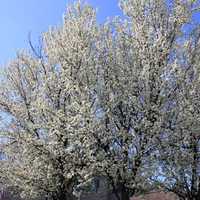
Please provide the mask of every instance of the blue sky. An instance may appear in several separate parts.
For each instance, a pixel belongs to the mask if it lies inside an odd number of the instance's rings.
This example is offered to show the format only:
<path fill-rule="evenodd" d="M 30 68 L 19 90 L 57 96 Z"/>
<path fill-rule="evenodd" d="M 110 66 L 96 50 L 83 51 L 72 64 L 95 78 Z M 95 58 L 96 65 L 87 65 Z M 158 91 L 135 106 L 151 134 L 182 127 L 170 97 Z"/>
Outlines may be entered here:
<path fill-rule="evenodd" d="M 28 35 L 30 31 L 34 42 L 39 38 L 41 32 L 47 31 L 50 26 L 61 24 L 63 14 L 66 9 L 66 4 L 74 0 L 14 0 L 1 0 L 0 3 L 0 59 L 0 64 L 3 65 L 15 56 L 16 51 L 24 48 L 28 48 Z M 100 22 L 104 20 L 109 16 L 120 15 L 120 11 L 118 7 L 118 0 L 87 0 L 85 1 L 98 8 L 98 21 Z"/>

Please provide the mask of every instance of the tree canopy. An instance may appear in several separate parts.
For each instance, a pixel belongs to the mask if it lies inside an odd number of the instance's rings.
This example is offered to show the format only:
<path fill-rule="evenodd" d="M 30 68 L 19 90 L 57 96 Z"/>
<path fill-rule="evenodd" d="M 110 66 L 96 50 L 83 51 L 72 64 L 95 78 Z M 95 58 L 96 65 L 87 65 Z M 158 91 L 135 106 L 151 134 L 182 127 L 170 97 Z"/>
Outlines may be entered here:
<path fill-rule="evenodd" d="M 41 48 L 35 49 L 30 41 L 31 52 L 23 51 L 18 53 L 16 58 L 7 65 L 1 78 L 0 95 L 0 105 L 2 128 L 0 135 L 7 139 L 2 148 L 6 158 L 1 161 L 0 180 L 3 184 L 14 187 L 25 199 L 45 197 L 49 200 L 71 200 L 77 198 L 77 190 L 89 182 L 95 177 L 100 175 L 106 178 L 117 200 L 128 200 L 131 195 L 147 191 L 152 188 L 161 188 L 174 192 L 182 199 L 198 200 L 200 193 L 200 136 L 199 129 L 200 112 L 199 108 L 200 64 L 200 24 L 194 20 L 194 15 L 199 12 L 200 1 L 196 0 L 121 0 L 119 4 L 125 16 L 115 18 L 102 24 L 98 24 L 96 20 L 96 11 L 90 6 L 79 1 L 69 6 L 64 17 L 62 26 L 53 28 L 43 34 Z"/>

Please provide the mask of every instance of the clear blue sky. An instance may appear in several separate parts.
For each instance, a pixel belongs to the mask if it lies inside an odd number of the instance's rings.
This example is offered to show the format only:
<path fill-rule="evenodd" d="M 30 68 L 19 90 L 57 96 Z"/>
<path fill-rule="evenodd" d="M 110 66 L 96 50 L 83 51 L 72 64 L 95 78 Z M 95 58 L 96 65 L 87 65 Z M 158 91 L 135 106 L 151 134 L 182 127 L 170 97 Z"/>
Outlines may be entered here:
<path fill-rule="evenodd" d="M 28 48 L 28 33 L 31 32 L 33 39 L 33 43 L 38 38 L 41 32 L 48 30 L 48 27 L 51 26 L 61 24 L 63 14 L 66 9 L 66 4 L 74 0 L 14 0 L 1 0 L 0 3 L 0 64 L 2 65 L 15 56 L 15 52 L 20 49 L 24 48 Z M 119 15 L 120 11 L 118 7 L 118 0 L 87 0 L 85 1 L 98 8 L 98 21 L 100 22 L 104 20 L 109 16 Z"/>

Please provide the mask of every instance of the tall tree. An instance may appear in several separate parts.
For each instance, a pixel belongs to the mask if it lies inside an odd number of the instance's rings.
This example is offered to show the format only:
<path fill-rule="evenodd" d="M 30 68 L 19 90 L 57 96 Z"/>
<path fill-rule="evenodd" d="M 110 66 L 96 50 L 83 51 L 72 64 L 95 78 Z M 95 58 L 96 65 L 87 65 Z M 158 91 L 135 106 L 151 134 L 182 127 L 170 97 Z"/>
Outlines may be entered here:
<path fill-rule="evenodd" d="M 4 148 L 7 159 L 3 160 L 0 171 L 2 182 L 15 187 L 21 192 L 23 197 L 31 198 L 35 196 L 46 196 L 46 199 L 59 200 L 70 200 L 75 198 L 73 193 L 75 186 L 81 184 L 81 181 L 87 180 L 91 173 L 88 170 L 85 153 L 81 143 L 88 131 L 92 131 L 94 123 L 88 123 L 93 120 L 91 109 L 92 104 L 90 91 L 94 81 L 92 68 L 95 63 L 95 52 L 94 45 L 98 35 L 96 21 L 95 11 L 89 6 L 78 2 L 68 8 L 67 12 L 64 18 L 63 26 L 49 31 L 43 35 L 44 44 L 41 52 L 35 51 L 34 55 L 25 52 L 19 53 L 16 59 L 7 66 L 1 85 L 0 109 L 9 121 L 9 122 L 3 129 L 1 133 L 7 138 Z"/>
<path fill-rule="evenodd" d="M 147 179 L 141 175 L 147 170 L 151 173 L 146 167 L 152 153 L 156 151 L 156 146 L 161 142 L 160 137 L 168 128 L 166 121 L 168 121 L 171 114 L 179 112 L 178 106 L 172 106 L 176 103 L 179 103 L 176 95 L 180 95 L 177 76 L 181 78 L 183 69 L 180 63 L 184 61 L 185 52 L 180 49 L 182 40 L 186 42 L 191 39 L 186 39 L 183 27 L 191 22 L 192 15 L 196 11 L 197 1 L 174 1 L 156 0 L 152 1 L 128 0 L 119 2 L 126 17 L 125 21 L 116 19 L 113 23 L 104 25 L 103 29 L 102 40 L 98 47 L 99 57 L 99 86 L 97 94 L 97 103 L 103 114 L 100 119 L 101 123 L 100 129 L 93 136 L 96 141 L 96 151 L 95 156 L 97 168 L 105 174 L 108 178 L 118 199 L 126 200 L 132 195 L 141 190 Z M 187 57 L 192 56 L 192 52 L 187 51 Z M 184 75 L 184 82 L 187 78 Z M 184 85 L 182 89 L 187 89 Z M 180 133 L 173 132 L 175 135 Z"/>
<path fill-rule="evenodd" d="M 124 13 L 124 19 L 117 18 L 101 25 L 97 25 L 94 10 L 88 6 L 84 6 L 79 2 L 69 8 L 65 16 L 63 25 L 44 34 L 43 38 L 44 42 L 41 52 L 35 51 L 35 56 L 23 52 L 9 65 L 1 86 L 0 108 L 10 119 L 3 132 L 8 139 L 5 149 L 7 158 L 2 162 L 3 166 L 0 171 L 4 181 L 19 188 L 25 196 L 41 196 L 46 195 L 47 199 L 59 200 L 74 199 L 74 189 L 97 175 L 106 176 L 117 200 L 128 200 L 130 196 L 146 188 L 151 176 L 152 161 L 159 164 L 163 172 L 167 165 L 163 160 L 173 166 L 175 159 L 169 160 L 166 156 L 181 154 L 183 158 L 176 157 L 176 170 L 183 169 L 192 159 L 192 184 L 191 191 L 198 197 L 197 187 L 198 179 L 198 143 L 196 139 L 197 133 L 193 129 L 198 126 L 198 83 L 199 77 L 198 64 L 199 56 L 198 52 L 199 38 L 197 32 L 199 25 L 191 26 L 196 31 L 188 35 L 186 29 L 193 21 L 193 15 L 197 10 L 199 1 L 184 0 L 120 0 L 120 6 Z M 179 138 L 184 139 L 189 146 L 192 157 L 186 158 L 187 149 L 180 146 Z M 169 138 L 177 142 L 176 149 L 170 141 L 163 139 L 167 133 Z M 164 173 L 169 177 L 170 173 Z M 167 181 L 163 185 L 167 187 Z"/>
<path fill-rule="evenodd" d="M 160 152 L 156 155 L 160 169 L 156 176 L 152 177 L 153 180 L 166 189 L 175 193 L 182 199 L 194 200 L 198 200 L 200 196 L 200 152 L 199 115 L 200 117 L 199 106 L 200 99 L 199 94 L 199 53 L 200 37 L 199 26 L 194 28 L 189 35 L 189 39 L 184 42 L 180 45 L 182 59 L 176 61 L 179 67 L 183 69 L 179 71 L 179 76 L 177 76 L 177 86 L 178 90 L 177 99 L 175 106 L 176 112 L 173 113 L 167 122 L 168 124 L 166 131 L 163 135 L 162 141 L 160 147 Z"/>

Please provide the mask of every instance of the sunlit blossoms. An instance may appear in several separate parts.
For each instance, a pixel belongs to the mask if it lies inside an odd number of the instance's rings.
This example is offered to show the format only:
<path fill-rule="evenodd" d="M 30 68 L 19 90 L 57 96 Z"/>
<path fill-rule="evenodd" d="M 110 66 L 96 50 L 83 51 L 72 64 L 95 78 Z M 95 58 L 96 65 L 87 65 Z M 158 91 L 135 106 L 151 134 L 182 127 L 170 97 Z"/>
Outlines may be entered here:
<path fill-rule="evenodd" d="M 1 162 L 0 180 L 3 184 L 16 190 L 25 199 L 44 197 L 48 200 L 70 200 L 77 199 L 77 192 L 97 176 L 105 177 L 112 192 L 117 200 L 127 200 L 133 195 L 142 193 L 161 188 L 175 193 L 182 199 L 198 200 L 200 193 L 200 133 L 199 88 L 200 84 L 199 69 L 200 30 L 199 25 L 194 16 L 198 13 L 199 1 L 191 0 L 120 0 L 119 5 L 125 15 L 99 25 L 96 20 L 96 11 L 85 3 L 77 2 L 69 6 L 64 17 L 62 26 L 51 29 L 42 35 L 43 43 L 39 52 L 32 47 L 33 52 L 23 51 L 17 54 L 16 59 L 9 63 L 1 79 L 0 93 L 1 127 L 1 136 L 7 139 L 1 147 L 5 157 Z"/>

